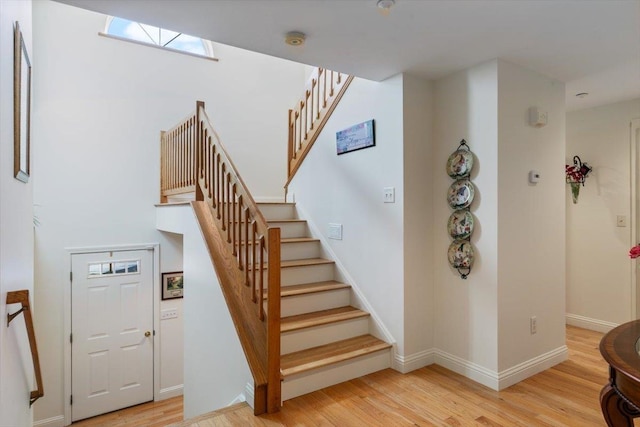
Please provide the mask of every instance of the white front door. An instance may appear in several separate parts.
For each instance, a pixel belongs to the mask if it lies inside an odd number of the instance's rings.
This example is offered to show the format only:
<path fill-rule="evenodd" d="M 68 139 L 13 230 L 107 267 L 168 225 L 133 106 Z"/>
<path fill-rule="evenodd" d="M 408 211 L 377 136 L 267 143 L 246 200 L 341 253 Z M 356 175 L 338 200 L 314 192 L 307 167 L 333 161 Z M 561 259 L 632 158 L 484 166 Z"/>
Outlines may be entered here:
<path fill-rule="evenodd" d="M 72 422 L 86 418 L 153 400 L 153 252 L 148 250 L 72 254 L 71 310 L 72 340 L 71 360 L 72 382 Z"/>

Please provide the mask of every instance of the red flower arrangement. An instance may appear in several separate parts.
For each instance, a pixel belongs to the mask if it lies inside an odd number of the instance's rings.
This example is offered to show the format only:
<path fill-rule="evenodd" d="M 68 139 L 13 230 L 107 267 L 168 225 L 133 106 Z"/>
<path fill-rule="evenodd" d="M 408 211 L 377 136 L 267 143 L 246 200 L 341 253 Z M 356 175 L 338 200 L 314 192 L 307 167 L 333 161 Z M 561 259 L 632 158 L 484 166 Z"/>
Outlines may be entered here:
<path fill-rule="evenodd" d="M 573 165 L 565 165 L 566 182 L 571 184 L 576 183 L 584 184 L 586 178 L 592 170 L 592 169 L 587 163 L 583 163 L 578 156 L 574 156 L 573 161 Z"/>
<path fill-rule="evenodd" d="M 631 248 L 629 252 L 629 256 L 632 260 L 633 259 L 640 257 L 640 244 Z"/>

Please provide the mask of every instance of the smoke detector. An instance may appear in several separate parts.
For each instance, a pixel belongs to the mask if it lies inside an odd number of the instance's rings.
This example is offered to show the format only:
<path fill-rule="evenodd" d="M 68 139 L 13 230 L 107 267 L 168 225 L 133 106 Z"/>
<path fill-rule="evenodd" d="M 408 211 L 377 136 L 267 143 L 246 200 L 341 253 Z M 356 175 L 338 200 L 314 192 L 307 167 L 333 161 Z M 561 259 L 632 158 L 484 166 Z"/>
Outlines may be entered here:
<path fill-rule="evenodd" d="M 295 47 L 303 45 L 307 36 L 304 33 L 296 31 L 291 31 L 293 32 L 288 32 L 285 37 L 285 43 L 291 46 L 295 46 Z"/>

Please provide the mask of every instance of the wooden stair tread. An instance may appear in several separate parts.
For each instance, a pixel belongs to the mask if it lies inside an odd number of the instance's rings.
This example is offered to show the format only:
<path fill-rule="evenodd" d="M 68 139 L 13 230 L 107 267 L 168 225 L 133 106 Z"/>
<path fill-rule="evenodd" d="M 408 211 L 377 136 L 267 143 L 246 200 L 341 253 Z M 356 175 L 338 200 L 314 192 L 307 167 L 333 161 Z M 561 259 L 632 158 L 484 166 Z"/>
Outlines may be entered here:
<path fill-rule="evenodd" d="M 300 243 L 315 242 L 319 242 L 320 240 L 315 238 L 309 237 L 296 237 L 294 238 L 281 238 L 281 244 Z M 237 243 L 236 241 L 236 246 L 241 244 L 244 245 L 244 241 L 238 241 Z M 253 245 L 253 241 L 250 241 L 249 244 L 250 246 Z"/>
<path fill-rule="evenodd" d="M 302 284 L 289 286 L 283 286 L 281 289 L 281 297 L 286 297 L 298 295 L 329 291 L 347 288 L 351 288 L 347 284 L 335 281 L 326 281 L 324 282 L 319 282 L 306 284 Z"/>
<path fill-rule="evenodd" d="M 360 336 L 292 353 L 281 356 L 281 375 L 283 379 L 289 376 L 326 366 L 386 349 L 390 348 L 391 345 L 370 335 Z"/>
<path fill-rule="evenodd" d="M 295 238 L 281 238 L 281 244 L 294 243 L 318 242 L 319 242 L 319 239 L 310 237 L 297 237 Z"/>
<path fill-rule="evenodd" d="M 324 310 L 281 318 L 281 333 L 322 325 L 369 316 L 369 313 L 363 311 L 351 306 L 347 306 L 337 308 Z"/>
<path fill-rule="evenodd" d="M 281 268 L 285 268 L 306 266 L 328 264 L 334 264 L 334 261 L 322 258 L 310 258 L 306 259 L 301 259 L 281 261 Z"/>
<path fill-rule="evenodd" d="M 291 202 L 278 202 L 273 201 L 269 202 L 256 202 L 257 205 L 280 205 L 295 206 L 295 203 Z"/>
<path fill-rule="evenodd" d="M 330 291 L 348 288 L 350 288 L 350 285 L 335 281 L 326 281 L 322 282 L 285 286 L 281 287 L 281 298 L 288 297 Z M 266 289 L 263 296 L 266 301 L 268 291 Z"/>

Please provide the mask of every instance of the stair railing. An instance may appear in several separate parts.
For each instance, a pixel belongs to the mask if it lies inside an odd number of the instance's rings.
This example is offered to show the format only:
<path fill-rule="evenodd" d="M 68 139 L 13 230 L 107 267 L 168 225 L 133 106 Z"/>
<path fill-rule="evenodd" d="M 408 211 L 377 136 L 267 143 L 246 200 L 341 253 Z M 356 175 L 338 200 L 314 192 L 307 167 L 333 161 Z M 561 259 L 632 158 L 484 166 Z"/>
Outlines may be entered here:
<path fill-rule="evenodd" d="M 287 169 L 288 177 L 285 187 L 285 199 L 288 186 L 306 156 L 318 137 L 323 128 L 353 79 L 353 76 L 321 68 L 315 68 L 309 79 L 303 95 L 296 105 L 294 109 L 289 110 L 289 128 Z"/>
<path fill-rule="evenodd" d="M 21 304 L 21 309 L 16 312 L 7 314 L 7 328 L 12 320 L 22 313 L 24 318 L 31 351 L 36 383 L 36 390 L 30 392 L 30 406 L 38 399 L 44 395 L 41 372 L 33 322 L 31 314 L 31 309 L 29 299 L 29 290 L 20 290 L 7 292 L 6 300 L 6 304 Z"/>
<path fill-rule="evenodd" d="M 206 115 L 204 103 L 198 101 L 195 113 L 169 131 L 162 133 L 161 168 L 162 196 L 187 192 L 193 188 L 196 194 L 194 208 L 210 252 L 228 306 L 254 380 L 254 412 L 258 414 L 279 411 L 281 399 L 280 353 L 280 228 L 269 227 Z M 205 234 L 207 220 L 216 224 L 209 234 Z M 199 204 L 205 202 L 210 212 L 205 212 Z M 265 296 L 267 309 L 265 313 L 264 304 Z"/>

